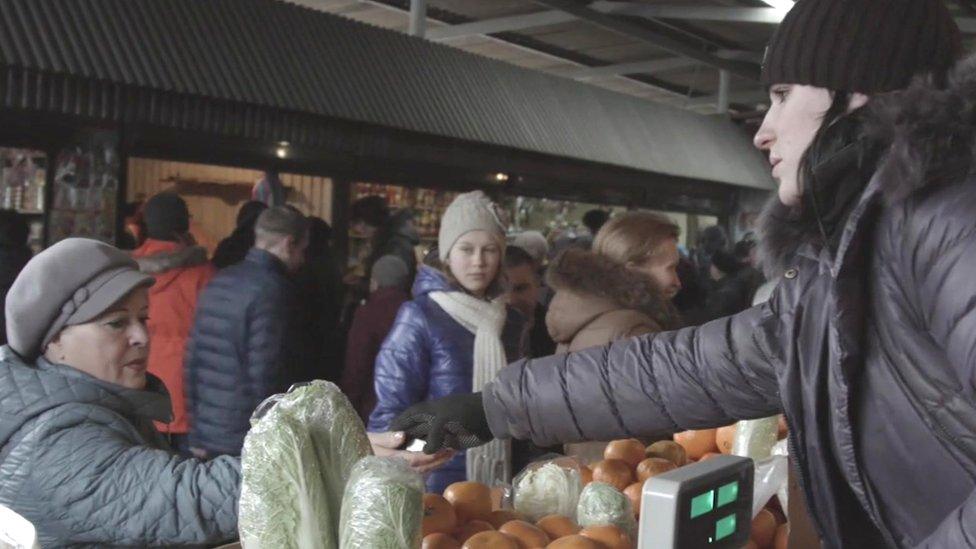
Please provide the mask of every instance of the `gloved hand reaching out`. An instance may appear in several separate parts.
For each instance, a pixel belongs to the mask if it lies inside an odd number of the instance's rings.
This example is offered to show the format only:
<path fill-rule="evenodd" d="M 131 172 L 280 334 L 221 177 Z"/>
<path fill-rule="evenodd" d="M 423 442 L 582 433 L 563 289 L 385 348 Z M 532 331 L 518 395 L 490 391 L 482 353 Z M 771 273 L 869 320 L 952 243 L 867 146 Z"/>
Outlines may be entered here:
<path fill-rule="evenodd" d="M 451 448 L 460 450 L 480 446 L 489 442 L 494 438 L 489 428 L 483 405 L 481 392 L 452 395 L 436 400 L 422 402 L 408 408 L 392 422 L 391 431 L 403 431 L 412 437 L 426 440 L 425 453 L 433 454 L 444 448 Z"/>

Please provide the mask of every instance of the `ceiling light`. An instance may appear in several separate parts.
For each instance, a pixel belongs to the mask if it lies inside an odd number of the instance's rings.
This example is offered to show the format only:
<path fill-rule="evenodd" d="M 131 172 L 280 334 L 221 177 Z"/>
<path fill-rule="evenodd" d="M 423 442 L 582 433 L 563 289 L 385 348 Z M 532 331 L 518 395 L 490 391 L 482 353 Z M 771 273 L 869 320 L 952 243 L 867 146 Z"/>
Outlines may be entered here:
<path fill-rule="evenodd" d="M 281 141 L 276 149 L 275 153 L 277 157 L 283 159 L 288 156 L 289 146 L 290 144 L 286 141 Z"/>

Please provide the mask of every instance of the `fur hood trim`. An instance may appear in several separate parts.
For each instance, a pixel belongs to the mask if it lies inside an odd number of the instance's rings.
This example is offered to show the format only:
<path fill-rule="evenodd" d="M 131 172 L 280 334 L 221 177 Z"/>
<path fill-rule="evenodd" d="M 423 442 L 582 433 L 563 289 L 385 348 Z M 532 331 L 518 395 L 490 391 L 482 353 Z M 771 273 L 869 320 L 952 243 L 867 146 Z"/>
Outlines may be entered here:
<path fill-rule="evenodd" d="M 165 252 L 139 258 L 135 258 L 141 272 L 153 275 L 157 275 L 174 269 L 192 267 L 206 263 L 208 259 L 206 249 L 200 246 L 191 246 L 170 252 Z"/>
<path fill-rule="evenodd" d="M 556 291 L 568 290 L 581 295 L 591 296 L 611 301 L 623 309 L 631 309 L 645 314 L 666 330 L 678 327 L 678 323 L 673 309 L 649 279 L 628 269 L 614 261 L 593 252 L 570 247 L 552 262 L 547 273 L 547 284 Z"/>

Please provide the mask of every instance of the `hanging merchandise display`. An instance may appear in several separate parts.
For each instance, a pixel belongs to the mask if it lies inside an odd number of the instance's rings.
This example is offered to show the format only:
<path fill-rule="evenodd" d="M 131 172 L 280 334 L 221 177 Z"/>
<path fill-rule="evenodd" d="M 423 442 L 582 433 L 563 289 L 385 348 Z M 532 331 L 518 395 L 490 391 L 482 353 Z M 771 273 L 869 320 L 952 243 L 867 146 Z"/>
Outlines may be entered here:
<path fill-rule="evenodd" d="M 45 185 L 47 169 L 47 156 L 42 152 L 34 150 L 14 148 L 0 148 L 0 197 L 0 209 L 16 211 L 23 214 L 42 214 L 45 206 Z"/>
<path fill-rule="evenodd" d="M 116 235 L 117 207 L 120 167 L 118 152 L 118 136 L 116 132 L 106 131 L 94 131 L 81 134 L 73 144 L 61 150 L 55 161 L 54 191 L 49 223 L 48 245 L 71 236 L 93 238 L 114 244 Z"/>

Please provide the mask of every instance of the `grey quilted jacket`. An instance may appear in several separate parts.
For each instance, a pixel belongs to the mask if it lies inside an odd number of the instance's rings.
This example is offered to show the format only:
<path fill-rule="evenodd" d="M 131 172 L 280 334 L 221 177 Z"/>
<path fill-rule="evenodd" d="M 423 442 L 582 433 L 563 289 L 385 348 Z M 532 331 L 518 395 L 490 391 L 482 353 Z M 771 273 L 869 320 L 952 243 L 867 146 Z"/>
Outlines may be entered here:
<path fill-rule="evenodd" d="M 976 128 L 976 62 L 960 67 L 952 88 L 943 93 L 918 84 L 901 97 L 882 100 L 877 121 L 893 144 L 876 174 L 874 164 L 838 222 L 837 246 L 811 246 L 809 236 L 785 219 L 772 233 L 782 266 L 779 286 L 768 304 L 694 328 L 645 336 L 571 354 L 522 362 L 505 369 L 483 394 L 491 432 L 499 438 L 529 438 L 543 446 L 580 440 L 651 436 L 687 429 L 708 428 L 785 411 L 789 424 L 791 453 L 796 459 L 808 507 L 826 547 L 889 547 L 976 548 L 976 178 L 973 174 Z"/>
<path fill-rule="evenodd" d="M 151 377 L 146 390 L 137 391 L 106 383 L 65 365 L 54 365 L 41 358 L 35 367 L 25 364 L 6 346 L 0 348 L 0 501 L 35 524 L 42 547 L 126 547 L 207 545 L 237 537 L 237 503 L 240 486 L 240 466 L 238 458 L 224 457 L 205 463 L 169 452 L 167 441 L 155 431 L 152 420 L 168 421 L 171 405 L 160 381 Z"/>

